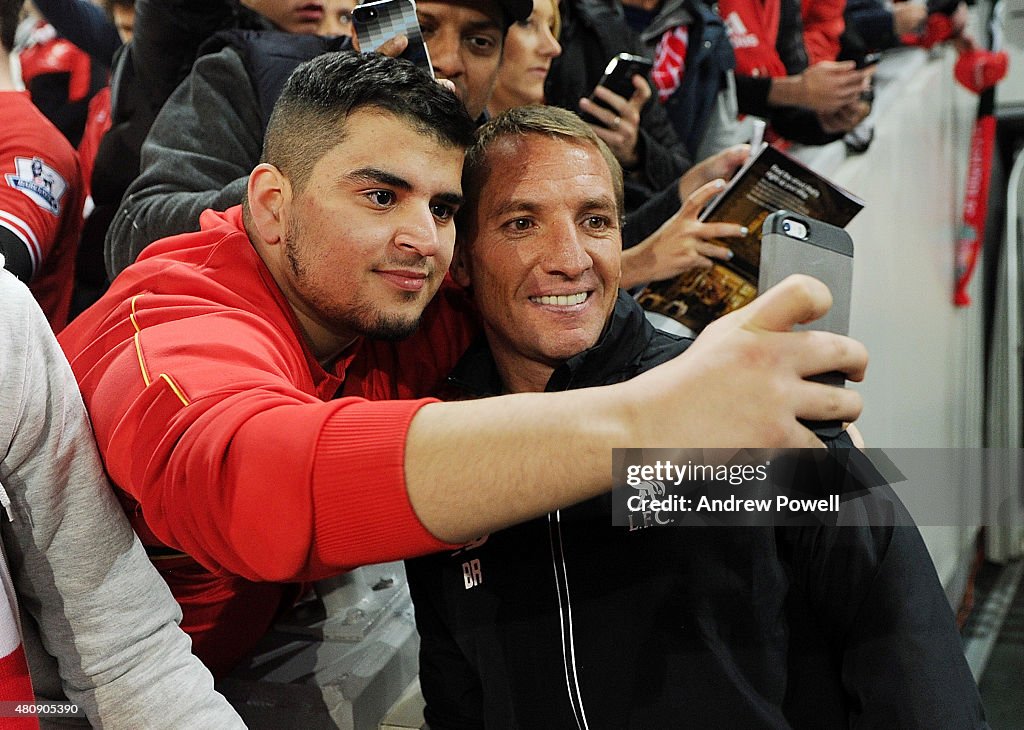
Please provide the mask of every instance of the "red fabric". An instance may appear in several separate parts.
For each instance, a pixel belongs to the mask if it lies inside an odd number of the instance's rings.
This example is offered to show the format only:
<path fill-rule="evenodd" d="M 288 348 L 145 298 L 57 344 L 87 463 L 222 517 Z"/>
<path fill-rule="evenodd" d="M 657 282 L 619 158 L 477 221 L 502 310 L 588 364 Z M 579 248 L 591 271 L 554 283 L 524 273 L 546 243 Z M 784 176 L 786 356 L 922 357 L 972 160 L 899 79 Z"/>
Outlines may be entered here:
<path fill-rule="evenodd" d="M 679 87 L 684 73 L 688 39 L 688 28 L 681 26 L 665 31 L 656 47 L 654 64 L 652 72 L 652 79 L 657 90 L 659 101 L 663 103 L 667 102 Z"/>
<path fill-rule="evenodd" d="M 81 168 L 84 193 L 83 197 L 87 197 L 91 192 L 91 178 L 98 149 L 104 135 L 112 127 L 111 110 L 111 91 L 109 86 L 102 89 L 90 100 L 86 125 L 78 150 Z"/>
<path fill-rule="evenodd" d="M 953 37 L 953 26 L 952 19 L 947 15 L 941 12 L 930 13 L 927 18 L 924 30 L 920 33 L 904 34 L 901 38 L 902 45 L 918 46 L 928 49 L 941 42 L 948 40 Z"/>
<path fill-rule="evenodd" d="M 981 249 L 984 237 L 991 169 L 996 127 L 995 118 L 990 114 L 980 118 L 976 121 L 971 144 L 964 202 L 963 222 L 955 253 L 955 282 L 954 303 L 958 306 L 968 306 L 971 301 L 967 292 Z"/>
<path fill-rule="evenodd" d="M 961 52 L 955 65 L 954 72 L 955 77 L 960 84 L 975 93 L 979 94 L 992 87 L 1006 76 L 1008 69 L 1009 58 L 1005 51 L 996 52 L 975 48 Z"/>
<path fill-rule="evenodd" d="M 19 644 L 15 650 L 6 656 L 0 658 L 0 701 L 33 704 L 35 700 L 23 645 Z M 35 715 L 25 716 L 0 717 L 0 727 L 4 730 L 31 730 L 39 728 L 39 722 Z"/>
<path fill-rule="evenodd" d="M 0 224 L 26 243 L 33 260 L 33 275 L 30 288 L 55 331 L 59 331 L 67 321 L 74 275 L 74 265 L 82 224 L 83 195 L 80 168 L 76 153 L 64 137 L 33 105 L 27 92 L 8 91 L 0 93 Z M 41 175 L 35 175 L 32 169 L 43 170 Z"/>
<path fill-rule="evenodd" d="M 844 11 L 847 0 L 801 0 L 801 15 L 804 28 L 803 37 L 809 65 L 824 61 L 834 61 L 838 56 L 840 48 L 840 37 L 845 30 Z"/>
<path fill-rule="evenodd" d="M 195 653 L 212 667 L 225 668 L 247 652 L 294 590 L 279 583 L 315 580 L 362 565 L 448 548 L 429 534 L 414 515 L 404 482 L 404 447 L 410 420 L 428 400 L 411 400 L 438 387 L 474 334 L 467 320 L 465 294 L 449 281 L 425 315 L 418 334 L 400 343 L 362 341 L 333 372 L 324 372 L 304 343 L 293 313 L 243 231 L 240 206 L 223 213 L 204 212 L 201 231 L 158 241 L 116 279 L 104 297 L 67 327 L 60 339 L 82 389 L 106 466 L 145 545 L 166 545 L 195 559 L 156 561 L 183 608 L 186 627 L 202 637 Z"/>
<path fill-rule="evenodd" d="M 725 23 L 730 41 L 734 48 L 736 59 L 736 74 L 744 76 L 763 76 L 778 77 L 787 75 L 785 67 L 775 48 L 778 34 L 781 6 L 780 0 L 719 0 L 719 11 Z"/>
<path fill-rule="evenodd" d="M 35 77 L 46 74 L 69 73 L 68 92 L 68 101 L 73 102 L 80 101 L 89 95 L 91 83 L 92 62 L 89 55 L 66 39 L 56 37 L 52 37 L 29 46 L 19 54 L 19 60 L 23 82 L 27 87 Z M 44 28 L 47 24 L 43 21 L 37 24 L 36 30 Z"/>

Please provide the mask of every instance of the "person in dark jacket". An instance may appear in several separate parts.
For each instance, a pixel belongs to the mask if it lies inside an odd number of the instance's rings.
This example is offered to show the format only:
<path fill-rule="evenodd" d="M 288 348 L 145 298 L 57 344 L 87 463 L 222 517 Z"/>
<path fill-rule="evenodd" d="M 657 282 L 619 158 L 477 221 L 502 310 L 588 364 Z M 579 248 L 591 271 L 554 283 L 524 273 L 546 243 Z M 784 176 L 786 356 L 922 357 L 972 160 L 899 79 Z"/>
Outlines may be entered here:
<path fill-rule="evenodd" d="M 157 116 L 173 92 L 188 75 L 204 43 L 218 32 L 230 30 L 277 31 L 307 35 L 351 32 L 340 29 L 336 19 L 327 16 L 331 3 L 321 6 L 320 12 L 303 12 L 305 3 L 264 0 L 137 0 L 133 40 L 119 51 L 114 60 L 111 82 L 111 127 L 98 147 L 92 182 L 92 196 L 98 210 L 96 227 L 103 233 L 110 224 L 125 193 L 140 172 L 142 146 Z"/>
<path fill-rule="evenodd" d="M 567 109 L 594 112 L 593 107 L 580 102 L 591 95 L 610 59 L 622 51 L 643 56 L 644 49 L 625 23 L 618 3 L 598 0 L 564 0 L 561 4 L 561 33 L 562 55 L 553 60 L 545 85 L 546 103 Z M 649 89 L 644 96 L 635 94 L 632 100 L 619 99 L 619 125 L 628 123 L 636 129 L 635 162 L 626 174 L 626 211 L 631 212 L 643 205 L 655 194 L 672 186 L 677 178 L 692 165 L 692 159 L 677 135 L 665 112 L 651 96 Z M 633 107 L 638 101 L 643 104 L 638 113 Z M 661 214 L 659 224 L 669 216 Z M 675 198 L 674 204 L 677 209 L 680 201 Z"/>
<path fill-rule="evenodd" d="M 734 76 L 735 58 L 721 18 L 700 0 L 661 0 L 654 4 L 641 0 L 621 0 L 626 24 L 637 34 L 646 54 L 654 61 L 652 76 L 658 98 L 664 107 L 677 134 L 686 146 L 691 158 L 698 161 L 740 141 Z"/>
<path fill-rule="evenodd" d="M 630 529 L 610 526 L 611 497 L 601 497 L 472 541 L 455 551 L 419 558 L 406 563 L 421 640 L 420 680 L 431 730 L 582 728 L 820 728 L 824 727 L 987 728 L 947 601 L 916 527 L 711 527 Z M 687 349 L 690 342 L 653 330 L 634 301 L 618 291 L 622 186 L 615 160 L 587 126 L 563 110 L 526 106 L 510 111 L 484 127 L 467 155 L 453 276 L 473 291 L 486 335 L 456 365 L 443 395 L 463 398 L 522 392 L 558 391 L 622 382 Z M 904 509 L 891 490 L 877 498 L 910 524 Z M 827 445 L 834 450 L 853 448 L 845 433 Z M 499 174 L 515 163 L 521 175 Z"/>

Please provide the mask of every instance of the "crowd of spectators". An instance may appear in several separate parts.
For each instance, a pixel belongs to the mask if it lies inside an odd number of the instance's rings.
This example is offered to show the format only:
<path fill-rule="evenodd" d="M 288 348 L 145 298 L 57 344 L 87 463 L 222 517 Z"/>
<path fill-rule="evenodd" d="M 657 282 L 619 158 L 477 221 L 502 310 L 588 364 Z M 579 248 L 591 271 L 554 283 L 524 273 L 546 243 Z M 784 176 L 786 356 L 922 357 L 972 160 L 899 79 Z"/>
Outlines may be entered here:
<path fill-rule="evenodd" d="M 368 563 L 437 554 L 410 564 L 424 640 L 424 687 L 434 727 L 552 727 L 594 710 L 615 726 L 656 726 L 702 700 L 711 725 L 814 726 L 815 715 L 904 727 L 986 727 L 945 600 L 916 530 L 709 533 L 691 543 L 655 530 L 626 542 L 605 523 L 612 446 L 823 447 L 806 421 L 857 419 L 859 396 L 804 378 L 833 370 L 861 379 L 867 358 L 861 344 L 840 335 L 788 332 L 828 308 L 829 296 L 817 282 L 795 278 L 689 341 L 655 333 L 625 290 L 730 259 L 725 241 L 748 233 L 740 224 L 702 222 L 699 213 L 749 157 L 749 117 L 764 118 L 772 144 L 827 144 L 853 132 L 872 111 L 872 53 L 909 41 L 935 11 L 913 0 L 888 6 L 873 0 L 569 0 L 420 0 L 414 4 L 436 79 L 399 60 L 408 38 L 362 48 L 351 0 L 0 0 L 0 93 L 7 122 L 0 132 L 0 297 L 0 331 L 28 319 L 0 360 L 2 462 L 0 499 L 15 527 L 3 531 L 7 570 L 0 605 L 0 675 L 0 699 L 67 696 L 105 727 L 176 727 L 188 716 L 222 728 L 241 723 L 211 684 L 236 666 L 312 582 Z M 564 610 L 558 570 L 546 599 L 509 589 L 545 566 L 529 542 L 539 531 L 581 562 L 613 584 L 630 583 L 630 550 L 671 553 L 679 573 L 646 575 L 649 616 L 676 611 L 685 625 L 745 636 L 741 643 L 649 633 L 668 659 L 632 657 L 638 685 L 616 694 L 606 672 L 551 707 L 530 705 L 531 688 L 554 681 L 528 667 L 531 656 L 558 655 L 548 675 L 584 671 L 565 657 L 565 631 L 546 634 Z M 463 574 L 448 554 L 490 537 L 489 562 L 513 565 L 484 604 L 444 587 Z M 652 69 L 620 95 L 599 83 L 610 59 L 623 52 L 648 58 Z M 615 646 L 578 635 L 580 653 L 610 663 Z M 625 599 L 598 591 L 582 598 L 596 617 Z M 953 38 L 963 34 L 963 8 L 945 8 Z M 810 612 L 821 609 L 822 630 L 800 634 Z M 508 627 L 499 617 L 513 610 L 538 620 Z M 828 670 L 811 682 L 800 651 Z M 853 429 L 827 448 L 856 450 Z M 68 580 L 71 549 L 89 564 Z M 871 620 L 846 612 L 853 601 Z M 692 553 L 714 558 L 697 569 Z"/>

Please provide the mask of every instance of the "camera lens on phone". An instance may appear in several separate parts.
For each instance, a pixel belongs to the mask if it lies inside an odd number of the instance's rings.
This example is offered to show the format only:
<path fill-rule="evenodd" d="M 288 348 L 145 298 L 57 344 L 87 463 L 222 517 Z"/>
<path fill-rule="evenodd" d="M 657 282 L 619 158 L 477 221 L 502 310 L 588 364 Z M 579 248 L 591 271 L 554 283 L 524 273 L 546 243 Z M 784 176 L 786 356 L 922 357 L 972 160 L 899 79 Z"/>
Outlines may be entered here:
<path fill-rule="evenodd" d="M 807 226 L 800 221 L 791 219 L 784 219 L 781 226 L 783 232 L 790 237 L 799 239 L 806 240 L 808 233 Z"/>

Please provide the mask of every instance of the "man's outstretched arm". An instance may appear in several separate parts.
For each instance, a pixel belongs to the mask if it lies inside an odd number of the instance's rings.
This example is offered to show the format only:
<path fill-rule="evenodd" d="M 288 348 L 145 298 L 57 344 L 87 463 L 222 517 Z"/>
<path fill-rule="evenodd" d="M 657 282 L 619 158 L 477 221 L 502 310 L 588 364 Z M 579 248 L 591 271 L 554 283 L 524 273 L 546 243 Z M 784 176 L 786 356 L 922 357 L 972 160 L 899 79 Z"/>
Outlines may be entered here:
<path fill-rule="evenodd" d="M 861 381 L 867 364 L 867 350 L 856 340 L 824 332 L 789 332 L 794 325 L 820 318 L 832 303 L 826 286 L 808 277 L 794 275 L 748 306 L 711 324 L 683 356 L 619 385 L 557 393 L 519 394 L 476 401 L 428 404 L 415 413 L 407 436 L 405 462 L 406 481 L 411 505 L 426 529 L 444 542 L 462 542 L 600 494 L 611 489 L 612 449 L 626 447 L 762 447 L 821 448 L 821 441 L 796 419 L 855 421 L 862 401 L 856 392 L 804 380 L 809 375 L 836 370 L 845 372 L 850 380 Z"/>
<path fill-rule="evenodd" d="M 157 266 L 144 283 L 122 277 L 108 295 L 115 309 L 92 308 L 61 334 L 82 389 L 112 481 L 140 504 L 147 528 L 166 545 L 187 553 L 203 564 L 258 581 L 316 580 L 360 565 L 423 554 L 574 503 L 611 489 L 611 448 L 634 446 L 808 446 L 820 443 L 795 418 L 854 420 L 861 403 L 856 393 L 801 380 L 807 375 L 839 369 L 859 381 L 867 358 L 862 346 L 850 339 L 817 332 L 787 333 L 794 324 L 820 315 L 830 303 L 825 286 L 806 278 L 788 281 L 753 304 L 709 327 L 685 355 L 632 381 L 611 387 L 554 394 L 521 394 L 459 404 L 410 399 L 427 390 L 383 387 L 392 368 L 375 349 L 345 373 L 345 396 L 325 401 L 310 390 L 308 363 L 295 355 L 294 334 L 244 310 L 195 308 L 196 316 L 166 318 L 161 293 L 121 298 L 121 291 L 159 287 L 168 274 Z M 418 337 L 429 341 L 408 376 L 415 380 L 445 337 L 424 324 Z"/>

